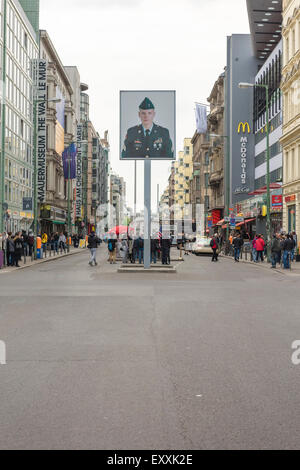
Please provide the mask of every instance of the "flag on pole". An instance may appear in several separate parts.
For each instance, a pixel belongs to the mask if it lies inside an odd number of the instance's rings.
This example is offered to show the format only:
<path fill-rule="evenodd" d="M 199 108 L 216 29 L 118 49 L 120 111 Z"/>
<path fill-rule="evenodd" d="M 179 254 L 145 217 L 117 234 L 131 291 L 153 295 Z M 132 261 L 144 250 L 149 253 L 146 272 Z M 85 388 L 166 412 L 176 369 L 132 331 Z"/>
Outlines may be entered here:
<path fill-rule="evenodd" d="M 197 132 L 200 134 L 204 134 L 206 133 L 208 128 L 207 119 L 207 107 L 204 105 L 198 104 L 197 102 L 196 107 L 196 118 Z"/>

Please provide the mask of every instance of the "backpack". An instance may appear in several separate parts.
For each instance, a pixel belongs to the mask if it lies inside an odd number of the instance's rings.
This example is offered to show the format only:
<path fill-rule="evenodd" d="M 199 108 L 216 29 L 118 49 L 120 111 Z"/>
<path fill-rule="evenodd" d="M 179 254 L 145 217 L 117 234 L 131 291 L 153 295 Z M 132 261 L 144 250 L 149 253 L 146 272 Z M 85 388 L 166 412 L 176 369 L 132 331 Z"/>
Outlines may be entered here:
<path fill-rule="evenodd" d="M 210 245 L 213 250 L 217 248 L 217 244 L 215 239 L 212 239 L 210 243 Z"/>

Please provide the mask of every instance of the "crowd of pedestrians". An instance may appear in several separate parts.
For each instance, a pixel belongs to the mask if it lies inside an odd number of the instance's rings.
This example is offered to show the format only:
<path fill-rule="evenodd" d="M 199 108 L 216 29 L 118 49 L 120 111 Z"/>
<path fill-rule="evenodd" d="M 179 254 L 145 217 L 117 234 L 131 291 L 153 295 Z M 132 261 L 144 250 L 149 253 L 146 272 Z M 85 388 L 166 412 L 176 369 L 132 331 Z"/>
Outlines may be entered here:
<path fill-rule="evenodd" d="M 108 262 L 111 264 L 116 264 L 117 256 L 118 254 L 121 258 L 124 265 L 129 263 L 133 264 L 137 263 L 142 264 L 144 263 L 144 239 L 142 234 L 134 237 L 129 235 L 125 235 L 118 237 L 113 231 L 107 240 L 107 246 L 109 255 Z M 170 265 L 171 263 L 170 252 L 172 242 L 170 237 L 164 238 L 156 236 L 151 237 L 151 263 L 155 264 L 159 261 L 161 261 L 163 265 Z"/>
<path fill-rule="evenodd" d="M 284 269 L 290 269 L 291 264 L 295 259 L 297 251 L 298 241 L 296 233 L 294 232 L 289 234 L 279 233 L 274 234 L 271 244 L 271 258 L 272 268 L 275 269 L 277 264 L 282 265 Z M 262 234 L 255 235 L 251 240 L 249 236 L 245 237 L 240 231 L 236 233 L 232 233 L 229 238 L 229 245 L 232 249 L 228 249 L 236 262 L 240 261 L 242 251 L 246 242 L 250 248 L 252 261 L 256 263 L 263 262 L 267 255 L 268 246 Z M 212 239 L 211 246 L 213 253 L 212 261 L 218 261 L 218 256 L 217 254 L 222 246 L 216 233 Z"/>
<path fill-rule="evenodd" d="M 27 234 L 25 231 L 21 231 L 14 234 L 10 232 L 0 234 L 0 268 L 4 265 L 11 267 L 20 267 L 19 264 L 23 257 L 32 256 L 34 248 L 34 237 L 32 232 L 30 230 Z"/>

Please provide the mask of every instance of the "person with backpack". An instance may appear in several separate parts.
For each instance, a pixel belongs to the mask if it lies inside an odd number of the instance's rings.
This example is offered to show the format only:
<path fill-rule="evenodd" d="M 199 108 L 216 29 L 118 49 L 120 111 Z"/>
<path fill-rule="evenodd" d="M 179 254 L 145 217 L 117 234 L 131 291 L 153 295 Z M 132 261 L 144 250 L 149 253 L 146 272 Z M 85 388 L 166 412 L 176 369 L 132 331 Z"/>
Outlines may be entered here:
<path fill-rule="evenodd" d="M 239 262 L 240 258 L 241 249 L 242 249 L 244 242 L 241 234 L 239 234 L 234 238 L 233 242 L 234 252 L 234 256 L 235 262 Z"/>
<path fill-rule="evenodd" d="M 115 233 L 111 234 L 111 238 L 109 240 L 108 238 L 108 242 L 109 260 L 110 264 L 116 264 L 116 245 L 117 241 Z"/>
<path fill-rule="evenodd" d="M 219 241 L 217 235 L 215 234 L 210 243 L 211 248 L 213 252 L 212 261 L 213 262 L 218 262 L 218 247 L 219 249 L 218 243 Z"/>
<path fill-rule="evenodd" d="M 98 245 L 102 242 L 101 241 L 97 236 L 96 237 L 95 230 L 93 229 L 88 239 L 88 247 L 90 251 L 90 263 L 89 261 L 90 266 L 93 266 L 93 262 L 96 267 L 98 264 L 96 258 Z"/>

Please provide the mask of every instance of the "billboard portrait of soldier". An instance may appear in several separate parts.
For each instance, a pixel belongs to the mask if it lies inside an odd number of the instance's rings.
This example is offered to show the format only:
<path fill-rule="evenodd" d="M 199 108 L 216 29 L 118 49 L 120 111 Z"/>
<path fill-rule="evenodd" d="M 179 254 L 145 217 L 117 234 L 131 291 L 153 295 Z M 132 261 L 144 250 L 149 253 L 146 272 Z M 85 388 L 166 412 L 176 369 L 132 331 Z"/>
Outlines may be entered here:
<path fill-rule="evenodd" d="M 121 92 L 121 159 L 166 159 L 173 160 L 175 154 L 174 150 L 175 132 L 175 92 L 162 91 L 160 92 Z M 135 125 L 130 126 L 135 120 Z"/>

